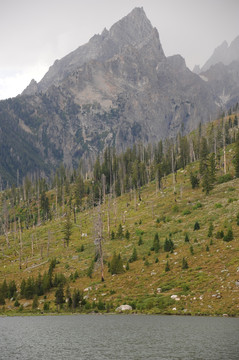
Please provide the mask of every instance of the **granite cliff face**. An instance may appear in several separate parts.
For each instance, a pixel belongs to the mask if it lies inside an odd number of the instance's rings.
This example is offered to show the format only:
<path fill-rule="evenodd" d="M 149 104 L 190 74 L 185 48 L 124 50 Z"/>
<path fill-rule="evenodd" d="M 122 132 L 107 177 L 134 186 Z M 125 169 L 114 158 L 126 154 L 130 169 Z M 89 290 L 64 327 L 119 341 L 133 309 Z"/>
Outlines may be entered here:
<path fill-rule="evenodd" d="M 101 35 L 96 35 L 87 43 L 65 57 L 55 62 L 39 83 L 32 81 L 22 95 L 10 100 L 0 101 L 0 129 L 3 118 L 7 118 L 11 126 L 8 132 L 9 144 L 3 148 L 9 159 L 10 170 L 2 165 L 6 173 L 10 172 L 13 179 L 16 168 L 21 168 L 23 160 L 26 166 L 20 175 L 23 176 L 34 168 L 45 166 L 45 172 L 63 162 L 69 166 L 76 166 L 81 158 L 86 167 L 92 162 L 96 155 L 109 145 L 114 146 L 120 151 L 136 142 L 154 142 L 169 136 L 175 136 L 183 125 L 186 132 L 192 130 L 201 122 L 205 122 L 218 113 L 221 102 L 220 98 L 206 80 L 193 73 L 186 67 L 184 59 L 179 55 L 165 57 L 159 38 L 158 31 L 151 25 L 142 8 L 136 8 L 128 15 L 111 27 L 109 31 L 105 29 Z M 26 146 L 31 147 L 35 156 L 30 156 L 23 145 L 23 156 L 10 140 L 12 131 L 16 132 L 19 128 L 19 134 L 26 134 Z"/>

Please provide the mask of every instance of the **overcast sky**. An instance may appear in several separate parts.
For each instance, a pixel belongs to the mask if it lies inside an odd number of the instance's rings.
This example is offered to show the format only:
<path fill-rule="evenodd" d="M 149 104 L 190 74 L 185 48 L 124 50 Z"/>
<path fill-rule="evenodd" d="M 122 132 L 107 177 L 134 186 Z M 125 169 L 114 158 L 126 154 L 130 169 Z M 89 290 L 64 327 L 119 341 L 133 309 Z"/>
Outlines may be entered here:
<path fill-rule="evenodd" d="M 22 92 L 32 78 L 39 81 L 47 71 L 52 63 L 88 41 L 94 34 L 101 33 L 105 26 L 108 30 L 117 21 L 127 14 L 136 6 L 143 6 L 147 16 L 154 27 L 158 29 L 161 42 L 166 55 L 181 54 L 185 59 L 188 67 L 192 69 L 195 64 L 203 65 L 210 56 L 215 48 L 225 40 L 230 44 L 239 33 L 239 0 L 0 0 L 0 44 L 1 48 L 0 63 L 0 99 L 12 97 Z"/>

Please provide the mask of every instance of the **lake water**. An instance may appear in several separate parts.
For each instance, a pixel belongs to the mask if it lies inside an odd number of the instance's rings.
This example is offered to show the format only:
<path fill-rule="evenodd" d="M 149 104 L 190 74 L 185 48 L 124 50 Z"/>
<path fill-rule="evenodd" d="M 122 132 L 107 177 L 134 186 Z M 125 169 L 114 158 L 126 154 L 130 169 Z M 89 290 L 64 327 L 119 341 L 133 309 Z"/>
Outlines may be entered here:
<path fill-rule="evenodd" d="M 134 315 L 74 315 L 68 316 L 15 317 L 0 317 L 0 359 L 23 360 L 37 359 L 58 360 L 64 359 L 69 360 L 75 359 L 98 360 L 110 359 L 115 360 L 125 359 L 130 360 L 148 359 L 153 360 L 175 360 L 179 359 L 186 360 L 239 360 L 239 319 L 233 318 L 192 317 L 174 316 Z"/>

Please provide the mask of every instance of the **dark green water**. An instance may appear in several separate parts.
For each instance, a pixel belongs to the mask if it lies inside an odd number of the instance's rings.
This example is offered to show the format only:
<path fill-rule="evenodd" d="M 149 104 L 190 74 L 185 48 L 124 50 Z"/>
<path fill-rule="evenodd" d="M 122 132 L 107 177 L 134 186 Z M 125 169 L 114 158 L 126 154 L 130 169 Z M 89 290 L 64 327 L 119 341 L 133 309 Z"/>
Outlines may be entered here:
<path fill-rule="evenodd" d="M 181 360 L 239 360 L 239 319 L 229 318 L 165 316 L 123 315 L 80 315 L 78 316 L 53 316 L 31 317 L 0 317 L 0 359 L 17 359 L 21 360 L 40 359 L 50 360 L 55 359 L 79 359 L 100 360 L 109 359 L 116 360 L 120 359 L 135 360 L 144 359 Z"/>

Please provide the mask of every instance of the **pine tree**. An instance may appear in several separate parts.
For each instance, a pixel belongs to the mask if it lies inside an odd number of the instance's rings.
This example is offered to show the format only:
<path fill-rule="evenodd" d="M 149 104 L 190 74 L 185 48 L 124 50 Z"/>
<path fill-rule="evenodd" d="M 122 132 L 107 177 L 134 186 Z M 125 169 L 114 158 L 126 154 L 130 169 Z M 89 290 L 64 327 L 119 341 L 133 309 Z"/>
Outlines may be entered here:
<path fill-rule="evenodd" d="M 190 173 L 190 180 L 192 188 L 193 189 L 198 188 L 199 186 L 199 179 L 197 175 L 192 173 L 191 171 Z"/>
<path fill-rule="evenodd" d="M 38 296 L 36 295 L 35 294 L 32 305 L 32 309 L 37 309 L 39 304 L 38 300 Z"/>
<path fill-rule="evenodd" d="M 194 255 L 194 252 L 193 245 L 190 246 L 190 251 L 191 255 Z"/>
<path fill-rule="evenodd" d="M 164 244 L 164 251 L 167 252 L 171 252 L 169 251 L 173 252 L 174 248 L 174 244 L 172 240 L 167 238 L 166 237 Z"/>
<path fill-rule="evenodd" d="M 121 239 L 123 236 L 123 228 L 121 224 L 121 222 L 118 227 L 117 236 L 117 237 Z"/>
<path fill-rule="evenodd" d="M 66 220 L 63 227 L 64 239 L 66 242 L 67 246 L 69 246 L 69 243 L 72 232 L 72 224 L 70 214 L 70 212 L 68 211 L 66 216 Z"/>
<path fill-rule="evenodd" d="M 117 255 L 116 252 L 114 252 L 113 257 L 110 264 L 110 272 L 112 275 L 115 274 L 120 274 L 124 272 L 123 263 L 120 254 Z"/>
<path fill-rule="evenodd" d="M 188 233 L 185 234 L 185 239 L 184 240 L 185 242 L 189 242 L 190 241 L 189 238 Z"/>
<path fill-rule="evenodd" d="M 168 262 L 167 260 L 165 267 L 165 272 L 166 272 L 170 271 L 170 267 Z"/>
<path fill-rule="evenodd" d="M 214 228 L 212 223 L 210 223 L 208 233 L 208 237 L 212 237 Z"/>
<path fill-rule="evenodd" d="M 199 230 L 200 229 L 200 225 L 198 221 L 196 221 L 194 225 L 194 231 Z"/>
<path fill-rule="evenodd" d="M 61 282 L 57 289 L 55 293 L 55 302 L 59 310 L 59 306 L 61 306 L 64 302 L 64 291 L 62 283 Z"/>
<path fill-rule="evenodd" d="M 224 235 L 223 240 L 227 242 L 229 242 L 233 240 L 233 233 L 232 229 L 229 229 L 226 235 Z"/>
<path fill-rule="evenodd" d="M 237 139 L 235 147 L 235 156 L 234 160 L 235 174 L 236 177 L 239 178 L 239 136 L 238 134 Z"/>
<path fill-rule="evenodd" d="M 183 256 L 182 265 L 182 269 L 188 269 L 188 265 L 187 261 Z"/>
<path fill-rule="evenodd" d="M 129 262 L 133 262 L 137 260 L 138 258 L 137 251 L 135 247 L 133 250 L 133 252 L 129 260 Z"/>
<path fill-rule="evenodd" d="M 130 238 L 130 234 L 127 228 L 125 235 L 125 237 L 128 241 Z"/>
<path fill-rule="evenodd" d="M 153 244 L 152 251 L 155 251 L 155 253 L 158 253 L 160 249 L 160 243 L 158 233 L 155 233 Z"/>
<path fill-rule="evenodd" d="M 141 246 L 143 243 L 142 236 L 140 236 L 138 242 L 138 246 Z"/>

